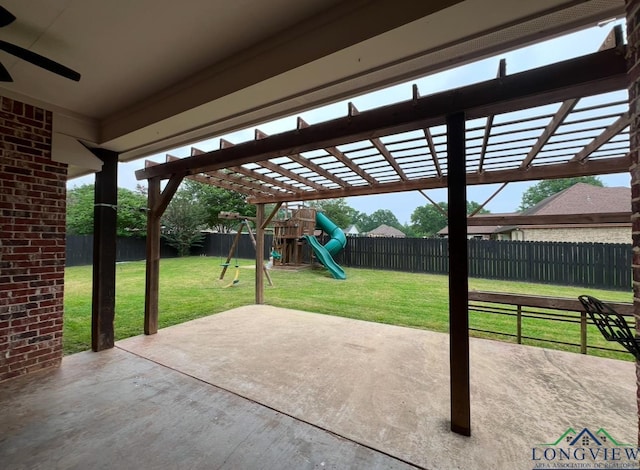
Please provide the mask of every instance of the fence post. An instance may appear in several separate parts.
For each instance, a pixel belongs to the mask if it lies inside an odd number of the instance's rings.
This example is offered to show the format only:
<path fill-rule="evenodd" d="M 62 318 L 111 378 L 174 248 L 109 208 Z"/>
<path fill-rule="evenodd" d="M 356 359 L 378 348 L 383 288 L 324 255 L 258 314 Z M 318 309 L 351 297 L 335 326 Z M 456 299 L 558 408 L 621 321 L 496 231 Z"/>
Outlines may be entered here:
<path fill-rule="evenodd" d="M 585 311 L 580 311 L 580 350 L 581 354 L 587 354 L 587 316 Z"/>
<path fill-rule="evenodd" d="M 522 344 L 522 307 L 521 305 L 517 305 L 517 342 L 518 344 Z"/>

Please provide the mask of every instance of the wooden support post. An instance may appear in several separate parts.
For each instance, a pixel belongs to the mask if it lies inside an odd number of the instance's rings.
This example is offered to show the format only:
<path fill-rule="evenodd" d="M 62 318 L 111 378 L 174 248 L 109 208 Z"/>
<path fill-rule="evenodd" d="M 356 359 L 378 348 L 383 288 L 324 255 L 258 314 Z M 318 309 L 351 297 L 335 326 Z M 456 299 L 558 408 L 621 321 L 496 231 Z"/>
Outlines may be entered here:
<path fill-rule="evenodd" d="M 253 245 L 256 252 L 257 254 L 257 245 L 256 240 L 250 226 L 249 226 L 247 222 L 247 230 Z M 262 262 L 262 268 L 270 286 L 274 286 L 268 270 L 266 266 Z M 263 229 L 266 224 L 264 222 L 263 224 Z"/>
<path fill-rule="evenodd" d="M 186 173 L 176 173 L 171 176 L 162 193 L 160 187 L 161 177 L 148 178 L 147 236 L 146 248 L 145 304 L 144 331 L 146 335 L 156 334 L 158 327 L 159 281 L 160 250 L 161 218 L 184 177 Z"/>
<path fill-rule="evenodd" d="M 521 305 L 517 305 L 517 342 L 518 344 L 522 344 L 522 307 Z"/>
<path fill-rule="evenodd" d="M 587 315 L 585 311 L 580 311 L 580 350 L 581 354 L 587 354 Z"/>
<path fill-rule="evenodd" d="M 264 272 L 263 268 L 264 262 L 264 235 L 265 231 L 263 225 L 265 218 L 265 204 L 257 204 L 256 209 L 256 268 L 255 273 L 256 277 L 255 290 L 255 304 L 264 304 Z"/>
<path fill-rule="evenodd" d="M 95 182 L 93 259 L 92 302 L 92 350 L 96 352 L 114 347 L 114 330 L 116 279 L 116 244 L 117 222 L 117 181 L 118 153 L 102 149 L 95 149 L 91 151 L 103 161 L 102 171 L 96 173 Z"/>
<path fill-rule="evenodd" d="M 449 243 L 449 293 L 450 315 L 450 365 L 451 409 L 451 431 L 467 436 L 471 435 L 470 420 L 469 346 L 468 289 L 468 261 L 466 199 L 465 113 L 457 113 L 446 117 L 447 132 Z"/>
<path fill-rule="evenodd" d="M 145 299 L 144 334 L 149 335 L 157 333 L 158 325 L 159 276 L 160 246 L 160 215 L 156 213 L 153 208 L 157 205 L 161 197 L 160 188 L 160 178 L 150 178 L 148 182 L 147 234 L 146 245 L 146 264 Z"/>

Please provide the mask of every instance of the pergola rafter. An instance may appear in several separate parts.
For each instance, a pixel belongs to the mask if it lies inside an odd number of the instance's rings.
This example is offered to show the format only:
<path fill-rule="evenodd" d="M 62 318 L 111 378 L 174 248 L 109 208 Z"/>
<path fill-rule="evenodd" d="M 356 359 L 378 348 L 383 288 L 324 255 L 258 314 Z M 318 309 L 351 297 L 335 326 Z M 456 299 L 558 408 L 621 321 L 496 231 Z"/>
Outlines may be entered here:
<path fill-rule="evenodd" d="M 486 153 L 489 141 L 491 134 L 493 123 L 495 116 L 493 115 L 489 115 L 486 122 L 485 127 L 483 139 L 480 152 L 478 168 L 477 172 L 480 173 L 483 171 L 484 160 Z M 506 59 L 501 59 L 499 63 L 496 79 L 506 75 Z"/>
<path fill-rule="evenodd" d="M 261 198 L 262 197 L 273 197 L 277 195 L 277 191 L 270 190 L 266 186 L 246 180 L 242 180 L 230 174 L 226 174 L 220 170 L 203 174 L 191 175 L 186 178 L 203 183 L 220 187 L 229 190 L 241 193 L 251 197 Z"/>
<path fill-rule="evenodd" d="M 334 157 L 346 167 L 353 172 L 371 184 L 375 184 L 376 180 L 365 172 L 340 150 L 333 146 L 323 148 L 325 151 Z M 298 130 L 310 127 L 301 117 L 297 117 L 297 126 Z M 349 112 L 348 116 L 352 117 L 351 111 L 356 108 L 349 107 Z"/>
<path fill-rule="evenodd" d="M 286 156 L 300 165 L 305 167 L 330 181 L 334 182 L 341 187 L 349 187 L 351 184 L 338 177 L 312 161 L 297 153 L 293 153 Z M 256 129 L 256 140 L 268 137 L 268 135 L 260 130 Z"/>
<path fill-rule="evenodd" d="M 589 158 L 592 154 L 630 125 L 630 117 L 628 112 L 626 112 L 621 116 L 590 143 L 587 145 L 573 157 L 571 161 L 581 162 Z"/>
<path fill-rule="evenodd" d="M 227 169 L 227 173 L 223 173 L 226 180 L 230 177 L 242 178 L 243 182 L 251 183 L 253 185 L 258 185 L 257 190 L 274 195 L 279 193 L 288 192 L 294 193 L 298 191 L 297 187 L 268 176 L 248 168 L 240 167 L 231 167 Z M 193 147 L 191 149 L 191 156 L 201 155 L 207 152 Z M 227 148 L 232 146 L 233 144 L 221 138 L 221 148 Z M 238 190 L 238 192 L 251 196 L 256 191 L 247 192 Z M 201 175 L 207 175 L 211 173 L 204 173 Z M 191 177 L 196 175 L 186 177 L 196 179 Z"/>
<path fill-rule="evenodd" d="M 178 170 L 191 174 L 222 170 L 277 191 L 274 196 L 256 197 L 255 202 L 267 202 L 306 200 L 433 188 L 446 186 L 446 150 L 437 151 L 432 129 L 444 123 L 444 116 L 458 109 L 465 109 L 467 119 L 492 116 L 554 102 L 560 97 L 564 103 L 572 103 L 585 95 L 595 95 L 624 89 L 626 81 L 621 48 L 606 50 L 584 57 L 442 93 L 427 96 L 361 113 L 352 105 L 348 117 L 309 126 L 301 120 L 296 130 L 235 145 L 221 139 L 221 149 L 138 171 L 138 178 L 166 177 Z M 484 184 L 504 177 L 514 181 L 563 177 L 574 170 L 582 174 L 602 174 L 625 171 L 619 158 L 627 155 L 627 148 L 617 148 L 617 154 L 598 158 L 585 167 L 567 165 L 578 152 L 574 151 L 569 158 L 560 153 L 550 151 L 549 147 L 564 140 L 568 146 L 585 139 L 594 140 L 593 131 L 603 133 L 602 125 L 589 125 L 606 115 L 606 106 L 619 103 L 620 97 L 581 111 L 583 124 L 579 133 L 559 125 L 551 135 L 545 125 L 547 146 L 536 152 L 536 164 L 523 165 L 540 139 L 540 126 L 526 124 L 535 121 L 536 115 L 509 121 L 504 131 L 492 132 L 492 139 L 485 147 L 481 174 L 468 176 L 468 184 Z M 422 135 L 393 140 L 393 146 L 383 137 L 409 133 L 419 131 Z M 300 154 L 313 150 L 325 150 L 327 158 L 305 158 Z M 467 150 L 482 144 L 478 139 L 467 136 Z M 357 165 L 359 149 L 366 147 L 366 162 Z M 299 165 L 304 171 L 287 169 L 281 160 Z M 354 151 L 343 146 L 358 142 L 362 144 Z M 371 176 L 363 166 L 376 175 L 385 175 L 388 181 Z M 511 152 L 508 146 L 512 141 L 518 144 Z M 475 157 L 469 152 L 469 165 Z M 616 134 L 611 126 L 607 135 Z M 565 104 L 562 109 L 574 108 Z"/>

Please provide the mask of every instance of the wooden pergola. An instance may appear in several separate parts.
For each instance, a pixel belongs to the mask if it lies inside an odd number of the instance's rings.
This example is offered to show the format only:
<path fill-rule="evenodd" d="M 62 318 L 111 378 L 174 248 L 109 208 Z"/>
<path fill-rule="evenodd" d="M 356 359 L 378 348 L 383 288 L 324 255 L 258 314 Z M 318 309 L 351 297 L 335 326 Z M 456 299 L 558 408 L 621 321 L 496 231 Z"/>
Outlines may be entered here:
<path fill-rule="evenodd" d="M 168 157 L 167 163 L 150 165 L 136 172 L 137 179 L 148 179 L 148 208 L 145 334 L 157 333 L 158 304 L 160 218 L 184 177 L 243 193 L 257 208 L 256 304 L 263 303 L 263 272 L 264 230 L 282 203 L 440 188 L 448 188 L 449 207 L 451 430 L 470 436 L 467 234 L 467 225 L 475 222 L 466 215 L 466 185 L 499 183 L 522 181 L 629 172 L 629 153 L 626 48 L 621 43 L 621 30 L 614 30 L 598 53 L 508 76 L 502 61 L 496 79 L 424 97 L 414 85 L 412 100 L 360 113 L 351 103 L 346 116 L 311 126 L 299 118 L 295 130 L 269 136 L 256 129 L 255 140 L 234 145 L 221 139 L 221 149 L 209 152 L 193 149 L 190 158 Z M 630 221 L 630 214 L 608 214 L 599 217 L 608 221 Z M 576 217 L 580 221 L 594 221 L 593 213 Z M 265 204 L 275 204 L 277 209 L 265 215 Z M 478 224 L 493 223 L 486 216 Z M 503 218 L 500 223 L 521 223 Z M 161 180 L 169 181 L 161 192 Z"/>

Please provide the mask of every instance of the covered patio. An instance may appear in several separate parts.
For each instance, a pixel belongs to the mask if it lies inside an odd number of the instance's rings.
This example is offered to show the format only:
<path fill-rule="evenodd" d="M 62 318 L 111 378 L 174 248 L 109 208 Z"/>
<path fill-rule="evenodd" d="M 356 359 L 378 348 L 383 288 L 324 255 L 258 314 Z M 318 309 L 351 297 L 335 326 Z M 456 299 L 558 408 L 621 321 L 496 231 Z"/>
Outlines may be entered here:
<path fill-rule="evenodd" d="M 100 354 L 80 353 L 65 358 L 61 368 L 11 382 L 0 389 L 0 428 L 10 431 L 0 442 L 4 468 L 102 468 L 96 461 L 110 468 L 357 468 L 500 469 L 533 468 L 532 448 L 556 440 L 576 422 L 595 431 L 602 428 L 621 443 L 635 440 L 634 363 L 471 338 L 470 347 L 472 411 L 475 431 L 470 439 L 449 431 L 448 335 L 255 304 L 160 330 L 157 335 L 133 337 L 116 343 L 115 349 Z"/>
<path fill-rule="evenodd" d="M 7 38 L 82 70 L 81 83 L 57 82 L 46 71 L 17 59 L 7 65 L 16 83 L 2 84 L 2 151 L 0 187 L 7 192 L 2 204 L 0 328 L 0 428 L 0 463 L 8 468 L 133 467 L 148 468 L 531 468 L 531 447 L 556 441 L 571 426 L 602 428 L 621 442 L 636 441 L 637 415 L 635 364 L 469 338 L 466 244 L 466 186 L 632 171 L 632 214 L 606 214 L 601 221 L 633 220 L 635 250 L 640 233 L 637 122 L 640 2 L 636 0 L 547 0 L 515 3 L 509 0 L 449 0 L 405 3 L 383 0 L 312 2 L 246 0 L 237 10 L 221 2 L 194 1 L 191 9 L 172 1 L 159 8 L 152 0 L 140 0 L 116 7 L 97 0 L 81 2 L 49 2 L 36 9 L 16 0 L 7 4 L 19 21 L 6 29 Z M 192 177 L 246 193 L 257 206 L 257 253 L 262 253 L 262 233 L 275 213 L 266 213 L 266 204 L 446 187 L 449 191 L 450 263 L 450 335 L 264 307 L 263 269 L 256 269 L 255 305 L 158 331 L 159 219 L 183 179 Z M 149 182 L 145 335 L 114 344 L 115 298 L 115 247 L 118 163 L 142 157 L 433 72 L 626 15 L 628 48 L 618 28 L 596 53 L 510 76 L 500 63 L 496 79 L 426 97 L 415 87 L 410 100 L 364 113 L 350 105 L 344 118 L 312 126 L 300 120 L 295 130 L 271 137 L 256 131 L 255 140 L 176 160 L 139 170 L 137 177 Z M 92 350 L 62 359 L 64 281 L 65 187 L 67 178 L 96 171 L 92 308 Z M 527 117 L 507 117 L 519 111 L 551 104 L 555 109 Z M 515 155 L 500 147 L 495 138 L 503 134 L 519 146 Z M 581 139 L 568 135 L 571 123 L 590 127 Z M 530 142 L 519 141 L 510 125 L 535 133 Z M 623 93 L 604 102 L 578 103 L 583 99 L 609 93 Z M 640 289 L 640 259 L 634 265 L 634 289 Z M 249 29 L 246 10 L 263 20 Z"/>

